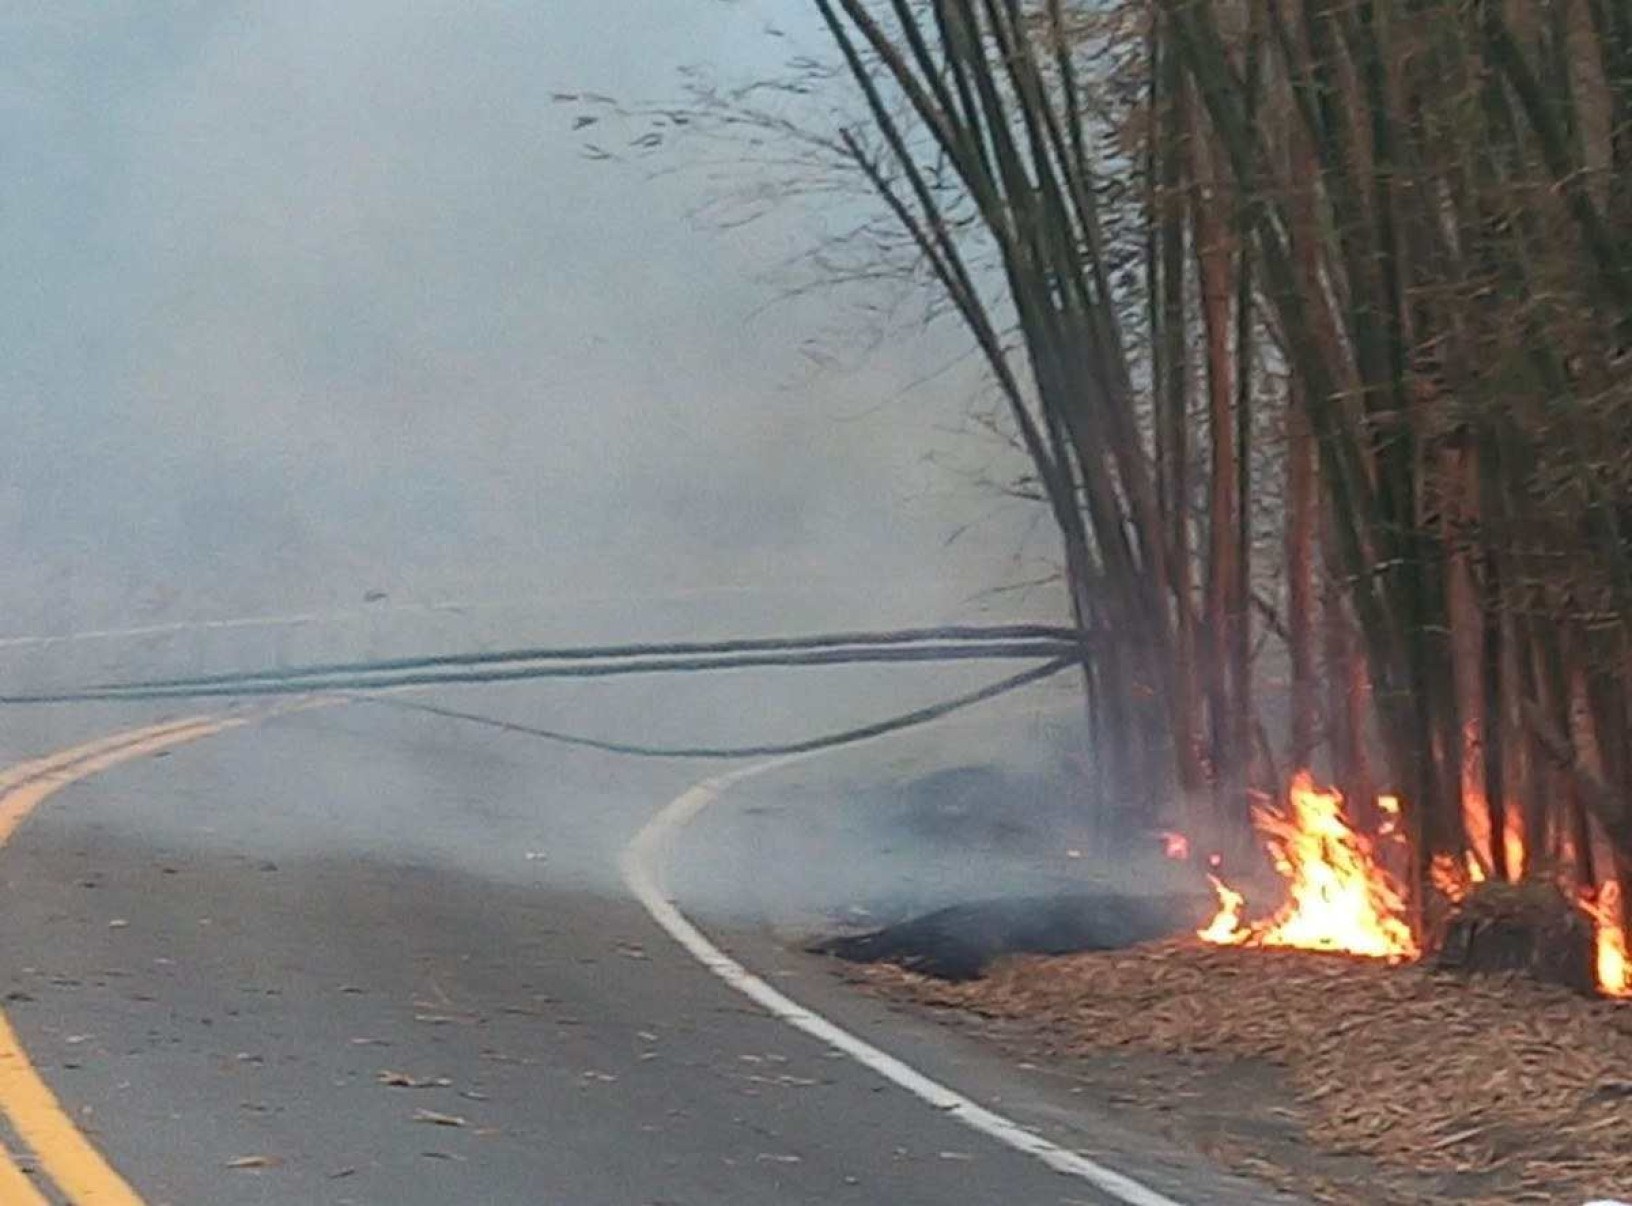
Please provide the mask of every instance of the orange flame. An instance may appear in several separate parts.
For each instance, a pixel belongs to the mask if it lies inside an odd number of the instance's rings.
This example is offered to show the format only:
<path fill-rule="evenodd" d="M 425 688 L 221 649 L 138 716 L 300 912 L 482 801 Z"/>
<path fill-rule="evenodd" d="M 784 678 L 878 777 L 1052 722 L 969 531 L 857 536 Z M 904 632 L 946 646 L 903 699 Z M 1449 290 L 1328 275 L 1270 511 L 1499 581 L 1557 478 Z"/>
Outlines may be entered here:
<path fill-rule="evenodd" d="M 1508 875 L 1516 881 L 1524 877 L 1526 866 L 1526 848 L 1523 830 L 1523 821 L 1516 810 L 1510 809 L 1505 815 L 1504 844 Z"/>
<path fill-rule="evenodd" d="M 1478 882 L 1476 878 L 1477 861 L 1469 852 L 1465 865 L 1461 865 L 1449 854 L 1442 853 L 1434 855 L 1429 868 L 1429 881 L 1435 889 L 1453 903 L 1460 903 L 1467 895 L 1473 883 Z"/>
<path fill-rule="evenodd" d="M 1197 932 L 1203 940 L 1220 945 L 1236 945 L 1245 942 L 1253 932 L 1242 924 L 1241 913 L 1244 906 L 1244 898 L 1242 894 L 1232 889 L 1215 875 L 1210 874 L 1208 878 L 1219 898 L 1220 908 L 1208 926 Z"/>
<path fill-rule="evenodd" d="M 1269 920 L 1246 926 L 1240 920 L 1239 894 L 1215 880 L 1222 907 L 1200 936 L 1215 943 L 1292 947 L 1396 960 L 1415 958 L 1418 950 L 1408 922 L 1405 892 L 1392 875 L 1377 862 L 1372 842 L 1349 823 L 1339 792 L 1318 790 L 1308 772 L 1299 772 L 1291 783 L 1286 814 L 1263 808 L 1255 810 L 1254 821 L 1287 888 L 1287 902 Z M 1388 817 L 1396 810 L 1380 805 Z"/>
<path fill-rule="evenodd" d="M 1629 959 L 1627 936 L 1621 921 L 1621 890 L 1618 881 L 1611 879 L 1603 883 L 1594 901 L 1584 905 L 1595 922 L 1596 936 L 1596 967 L 1599 986 L 1605 996 L 1632 998 L 1632 963 Z"/>
<path fill-rule="evenodd" d="M 1165 856 L 1170 859 L 1182 861 L 1190 859 L 1190 847 L 1188 838 L 1183 833 L 1173 832 L 1163 832 L 1160 836 L 1163 840 Z"/>
<path fill-rule="evenodd" d="M 1451 857 L 1443 853 L 1434 856 L 1430 864 L 1429 873 L 1430 881 L 1436 890 L 1453 902 L 1460 901 L 1465 894 L 1467 887 L 1462 874 Z"/>
<path fill-rule="evenodd" d="M 1401 808 L 1399 797 L 1391 794 L 1382 794 L 1377 797 L 1377 806 L 1381 816 L 1378 831 L 1379 837 L 1387 838 L 1395 836 L 1398 832 L 1399 819 Z"/>
<path fill-rule="evenodd" d="M 1379 795 L 1377 839 L 1370 839 L 1353 826 L 1338 792 L 1316 788 L 1310 773 L 1299 771 L 1291 782 L 1286 811 L 1254 807 L 1254 823 L 1285 885 L 1286 901 L 1270 919 L 1250 923 L 1244 920 L 1244 897 L 1216 874 L 1208 875 L 1220 907 L 1198 937 L 1217 945 L 1289 947 L 1402 961 L 1415 959 L 1420 953 L 1407 920 L 1406 890 L 1378 859 L 1378 843 L 1399 839 L 1400 800 L 1394 795 Z M 1595 893 L 1581 892 L 1577 901 L 1595 923 L 1597 981 L 1604 996 L 1632 999 L 1632 947 L 1622 920 L 1620 883 L 1607 879 Z M 1473 888 L 1491 878 L 1489 832 L 1470 834 L 1470 845 L 1461 858 L 1438 854 L 1429 867 L 1430 882 L 1452 902 L 1461 902 Z M 1509 879 L 1521 879 L 1528 859 L 1524 821 L 1517 809 L 1507 809 L 1502 837 Z M 1177 847 L 1189 852 L 1182 835 L 1165 835 L 1170 853 Z M 1221 861 L 1215 853 L 1207 861 L 1216 873 Z M 1480 807 L 1470 815 L 1489 815 Z"/>
<path fill-rule="evenodd" d="M 1433 887 L 1454 904 L 1460 904 L 1467 896 L 1473 887 L 1485 882 L 1488 877 L 1484 867 L 1472 850 L 1465 852 L 1461 864 L 1450 854 L 1441 853 L 1434 856 L 1429 867 L 1429 878 Z"/>
<path fill-rule="evenodd" d="M 1481 876 L 1474 882 L 1481 882 L 1494 867 L 1494 848 L 1491 837 L 1489 804 L 1481 787 L 1464 785 L 1463 806 L 1464 825 L 1469 845 L 1468 857 L 1481 865 Z M 1526 859 L 1524 821 L 1518 809 L 1510 802 L 1504 810 L 1502 843 L 1508 877 L 1513 883 L 1523 878 Z"/>

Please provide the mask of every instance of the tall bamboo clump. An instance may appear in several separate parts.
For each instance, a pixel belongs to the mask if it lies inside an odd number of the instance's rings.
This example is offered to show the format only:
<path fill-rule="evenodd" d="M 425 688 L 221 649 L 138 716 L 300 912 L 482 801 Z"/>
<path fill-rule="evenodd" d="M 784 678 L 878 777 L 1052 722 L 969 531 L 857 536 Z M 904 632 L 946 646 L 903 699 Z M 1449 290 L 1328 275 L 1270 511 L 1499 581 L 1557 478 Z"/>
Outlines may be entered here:
<path fill-rule="evenodd" d="M 1609 204 L 1627 191 L 1625 20 L 1604 10 L 1569 4 L 1306 2 L 1296 9 L 1263 0 L 1269 72 L 1280 84 L 1285 127 L 1257 120 L 1237 45 L 1215 4 L 1162 0 L 1159 12 L 1205 106 L 1209 131 L 1228 154 L 1237 204 L 1252 214 L 1250 252 L 1263 267 L 1262 303 L 1274 321 L 1304 416 L 1316 434 L 1334 566 L 1358 626 L 1389 769 L 1406 800 L 1420 883 L 1434 861 L 1474 852 L 1483 873 L 1511 879 L 1530 869 L 1559 872 L 1585 889 L 1618 877 L 1631 850 L 1627 625 L 1632 619 L 1624 525 L 1628 501 L 1627 420 L 1628 229 Z"/>
<path fill-rule="evenodd" d="M 1402 796 L 1417 882 L 1471 850 L 1483 875 L 1561 874 L 1585 891 L 1624 874 L 1632 854 L 1632 552 L 1622 531 L 1632 517 L 1632 81 L 1632 12 L 1619 0 L 1129 0 L 1123 6 L 1049 0 L 814 0 L 868 104 L 869 130 L 845 132 L 842 143 L 913 240 L 985 355 L 1058 525 L 1077 620 L 1101 634 L 1086 682 L 1097 739 L 1120 802 L 1146 819 L 1177 798 L 1239 832 L 1254 792 L 1275 790 L 1282 768 L 1319 761 L 1357 801 L 1384 787 Z"/>

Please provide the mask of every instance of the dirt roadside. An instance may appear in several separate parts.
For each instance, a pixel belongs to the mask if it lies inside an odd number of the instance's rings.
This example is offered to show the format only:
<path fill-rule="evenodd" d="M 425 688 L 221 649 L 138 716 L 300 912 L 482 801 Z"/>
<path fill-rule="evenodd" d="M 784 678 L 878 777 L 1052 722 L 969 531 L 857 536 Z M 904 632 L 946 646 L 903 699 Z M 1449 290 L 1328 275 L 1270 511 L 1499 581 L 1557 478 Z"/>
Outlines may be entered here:
<path fill-rule="evenodd" d="M 998 1045 L 1013 1058 L 1067 1072 L 1090 1091 L 1232 1168 L 1322 1202 L 1400 1206 L 1548 1203 L 1577 1206 L 1591 1199 L 1632 1196 L 1632 1005 L 1587 999 L 1516 979 L 1453 979 L 1418 968 L 1286 951 L 1225 949 L 1179 940 L 1114 953 L 1006 959 L 981 980 L 952 985 L 884 965 L 844 968 L 841 974 L 861 987 Z"/>

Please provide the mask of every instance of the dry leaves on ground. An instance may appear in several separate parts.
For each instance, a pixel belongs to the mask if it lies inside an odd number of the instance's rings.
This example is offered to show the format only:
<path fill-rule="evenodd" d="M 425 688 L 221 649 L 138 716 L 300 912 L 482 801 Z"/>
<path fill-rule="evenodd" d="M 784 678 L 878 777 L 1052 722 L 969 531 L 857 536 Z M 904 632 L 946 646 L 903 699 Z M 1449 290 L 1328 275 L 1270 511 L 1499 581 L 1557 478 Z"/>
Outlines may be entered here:
<path fill-rule="evenodd" d="M 881 967 L 867 969 L 869 983 L 919 1002 L 1047 1027 L 1051 1045 L 1062 1054 L 1122 1048 L 1169 1054 L 1208 1053 L 1267 1061 L 1284 1068 L 1312 1119 L 1310 1138 L 1326 1150 L 1365 1155 L 1397 1167 L 1436 1172 L 1502 1173 L 1518 1200 L 1577 1202 L 1632 1187 L 1632 1008 L 1517 979 L 1453 978 L 1424 969 L 1288 951 L 1225 949 L 1180 940 L 1121 952 L 1004 960 L 984 980 L 952 985 Z"/>

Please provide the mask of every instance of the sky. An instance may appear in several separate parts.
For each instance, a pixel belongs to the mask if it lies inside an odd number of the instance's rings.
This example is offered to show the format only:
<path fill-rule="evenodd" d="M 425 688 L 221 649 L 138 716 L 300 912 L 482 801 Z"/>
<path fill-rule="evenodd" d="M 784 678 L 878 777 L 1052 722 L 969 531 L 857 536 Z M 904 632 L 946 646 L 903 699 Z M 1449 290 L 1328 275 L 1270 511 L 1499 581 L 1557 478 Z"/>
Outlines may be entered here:
<path fill-rule="evenodd" d="M 801 205 L 732 231 L 697 218 L 721 184 L 676 162 L 591 162 L 558 93 L 590 90 L 637 100 L 676 95 L 682 66 L 702 64 L 727 81 L 771 74 L 798 47 L 823 49 L 803 0 L 394 1 L 12 0 L 0 15 L 0 236 L 10 265 L 0 307 L 0 384 L 7 420 L 0 451 L 1 635 L 354 607 L 369 590 L 396 601 L 635 599 L 731 587 L 845 597 L 832 620 L 1005 616 L 1028 604 L 981 593 L 1038 571 L 1015 555 L 1048 556 L 1029 511 L 969 485 L 943 462 L 983 465 L 1001 451 L 960 429 L 980 381 L 967 368 L 935 374 L 964 351 L 957 331 L 903 325 L 872 350 L 846 355 L 816 370 L 800 349 L 845 327 L 862 298 L 826 292 L 779 304 L 778 266 L 819 237 L 831 217 Z M 619 611 L 619 624 L 640 628 L 639 609 Z"/>

